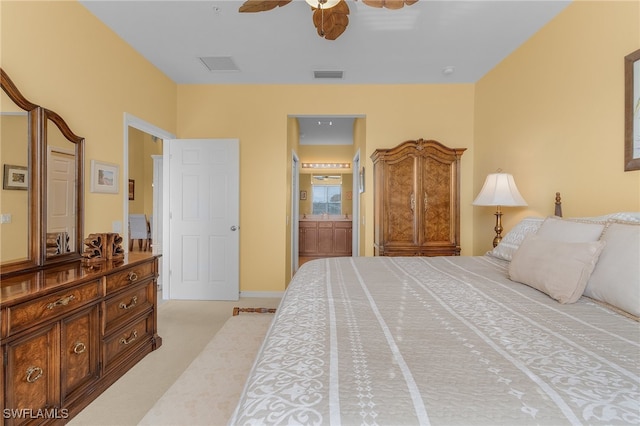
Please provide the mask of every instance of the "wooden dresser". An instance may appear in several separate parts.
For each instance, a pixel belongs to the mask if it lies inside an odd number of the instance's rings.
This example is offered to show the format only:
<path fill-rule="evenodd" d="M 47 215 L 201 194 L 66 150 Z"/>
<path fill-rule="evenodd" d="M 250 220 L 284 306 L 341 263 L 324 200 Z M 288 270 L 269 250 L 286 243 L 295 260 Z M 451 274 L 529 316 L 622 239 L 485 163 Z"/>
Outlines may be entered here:
<path fill-rule="evenodd" d="M 0 370 L 0 401 L 4 425 L 63 423 L 75 415 L 146 355 L 161 346 L 161 339 L 157 333 L 157 293 L 158 261 L 156 255 L 132 253 L 119 261 L 106 261 L 87 264 L 78 261 L 6 278 L 0 282 L 0 356 L 3 366 Z"/>
<path fill-rule="evenodd" d="M 394 148 L 375 150 L 371 157 L 374 167 L 374 255 L 397 256 L 435 256 L 460 254 L 460 207 L 459 196 L 460 174 L 460 159 L 465 149 L 451 149 L 436 141 L 419 139 L 414 141 L 407 141 Z"/>

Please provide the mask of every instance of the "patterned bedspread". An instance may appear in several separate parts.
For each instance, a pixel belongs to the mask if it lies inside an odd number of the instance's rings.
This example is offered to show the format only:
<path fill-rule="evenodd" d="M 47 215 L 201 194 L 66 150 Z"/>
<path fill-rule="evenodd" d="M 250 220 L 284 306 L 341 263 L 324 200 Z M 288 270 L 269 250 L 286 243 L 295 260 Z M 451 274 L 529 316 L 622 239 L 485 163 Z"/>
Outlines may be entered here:
<path fill-rule="evenodd" d="M 304 264 L 290 283 L 250 374 L 230 425 L 294 424 L 311 425 L 496 425 L 625 424 L 640 423 L 640 324 L 582 297 L 576 304 L 561 305 L 539 291 L 507 279 L 507 263 L 488 256 L 471 257 L 369 257 L 321 259 Z"/>

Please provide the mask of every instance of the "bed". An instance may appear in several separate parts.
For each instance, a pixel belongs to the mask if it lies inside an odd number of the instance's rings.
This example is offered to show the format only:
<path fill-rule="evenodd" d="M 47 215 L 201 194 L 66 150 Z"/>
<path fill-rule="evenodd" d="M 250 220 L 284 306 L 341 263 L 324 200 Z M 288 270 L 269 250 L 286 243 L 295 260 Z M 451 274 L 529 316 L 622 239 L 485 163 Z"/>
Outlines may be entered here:
<path fill-rule="evenodd" d="M 483 425 L 636 424 L 640 422 L 640 289 L 640 213 L 620 213 L 596 218 L 564 219 L 557 217 L 522 219 L 495 249 L 482 256 L 442 257 L 365 257 L 320 259 L 303 264 L 287 289 L 255 361 L 230 425 L 296 424 L 307 425 Z"/>

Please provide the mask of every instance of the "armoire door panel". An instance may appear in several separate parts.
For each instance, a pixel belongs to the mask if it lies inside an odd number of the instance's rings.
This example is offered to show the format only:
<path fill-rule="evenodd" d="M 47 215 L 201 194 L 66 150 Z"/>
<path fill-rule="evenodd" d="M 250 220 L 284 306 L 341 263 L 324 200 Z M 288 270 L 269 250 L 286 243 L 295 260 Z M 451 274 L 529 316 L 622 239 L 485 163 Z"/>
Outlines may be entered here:
<path fill-rule="evenodd" d="M 454 191 L 451 178 L 452 170 L 452 162 L 444 163 L 431 157 L 423 158 L 422 165 L 422 180 L 421 184 L 422 196 L 422 228 L 421 243 L 438 242 L 443 242 L 452 243 L 452 231 L 455 225 L 452 221 L 452 213 L 451 208 L 455 207 L 452 202 L 451 195 Z"/>
<path fill-rule="evenodd" d="M 412 155 L 408 155 L 403 158 L 389 163 L 385 172 L 386 183 L 384 191 L 387 195 L 384 208 L 386 215 L 386 225 L 387 229 L 385 233 L 388 237 L 385 241 L 386 244 L 401 243 L 416 243 L 417 238 L 416 229 L 415 201 L 416 193 L 416 157 Z"/>

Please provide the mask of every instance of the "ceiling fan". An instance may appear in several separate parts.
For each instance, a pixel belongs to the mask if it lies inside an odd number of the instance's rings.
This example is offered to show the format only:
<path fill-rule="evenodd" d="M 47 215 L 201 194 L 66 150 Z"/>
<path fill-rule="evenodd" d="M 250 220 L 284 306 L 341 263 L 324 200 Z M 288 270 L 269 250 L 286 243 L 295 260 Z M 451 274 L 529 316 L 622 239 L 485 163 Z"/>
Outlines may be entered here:
<path fill-rule="evenodd" d="M 335 40 L 344 32 L 349 22 L 348 17 L 350 10 L 345 0 L 306 0 L 313 10 L 313 23 L 317 30 L 319 36 L 329 40 Z M 285 6 L 293 0 L 246 0 L 238 10 L 242 13 L 250 13 L 267 11 L 275 8 Z M 405 4 L 409 6 L 417 2 L 419 0 L 362 0 L 365 5 L 378 8 L 397 9 L 403 8 Z"/>

